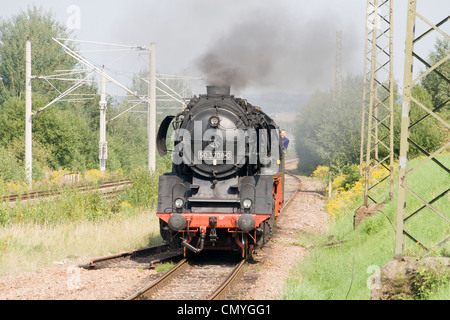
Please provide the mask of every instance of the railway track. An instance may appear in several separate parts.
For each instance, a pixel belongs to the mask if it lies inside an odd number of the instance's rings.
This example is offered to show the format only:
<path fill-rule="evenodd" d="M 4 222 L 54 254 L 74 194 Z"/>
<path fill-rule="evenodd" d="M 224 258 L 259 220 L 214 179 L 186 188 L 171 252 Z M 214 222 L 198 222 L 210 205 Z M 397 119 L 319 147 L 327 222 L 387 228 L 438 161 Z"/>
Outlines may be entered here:
<path fill-rule="evenodd" d="M 120 268 L 154 268 L 156 264 L 171 260 L 182 259 L 182 249 L 173 250 L 166 244 L 160 244 L 158 245 L 152 246 L 145 248 L 120 253 L 92 259 L 89 263 L 79 266 L 86 269 Z"/>
<path fill-rule="evenodd" d="M 291 181 L 288 181 L 288 179 L 286 179 L 285 188 L 285 192 L 286 196 L 285 197 L 285 201 L 281 210 L 282 213 L 290 204 L 292 200 L 300 189 L 301 187 L 301 179 L 297 175 L 290 171 L 286 171 L 285 174 L 289 176 Z"/>
<path fill-rule="evenodd" d="M 179 262 L 157 279 L 150 282 L 133 294 L 126 298 L 126 300 L 204 300 L 224 299 L 232 295 L 231 288 L 237 282 L 245 267 L 246 261 L 239 258 L 235 255 L 214 252 L 194 257 L 190 260 L 182 259 L 182 250 L 170 250 L 168 245 L 162 244 L 157 246 L 126 252 L 94 259 L 82 267 L 89 269 L 112 268 L 152 268 L 158 263 L 170 260 Z M 300 188 L 301 182 L 298 176 L 287 170 L 285 186 L 285 201 L 282 211 L 288 207 Z M 287 169 L 295 165 L 296 159 L 287 159 Z"/>
<path fill-rule="evenodd" d="M 171 269 L 159 278 L 151 282 L 127 298 L 127 300 L 157 300 L 161 299 L 168 300 L 219 300 L 231 295 L 230 291 L 232 287 L 239 278 L 243 271 L 246 263 L 245 259 L 232 263 L 224 261 L 224 255 L 216 252 L 212 252 L 208 255 L 196 257 L 198 259 L 207 259 L 206 262 L 201 260 L 196 262 L 183 259 Z M 301 181 L 299 177 L 291 172 L 285 172 L 289 177 L 289 181 L 286 181 L 285 191 L 288 197 L 281 211 L 286 209 L 301 187 Z"/>
<path fill-rule="evenodd" d="M 227 294 L 233 283 L 237 280 L 244 269 L 246 260 L 242 259 L 237 261 L 237 255 L 224 255 L 213 252 L 208 255 L 199 256 L 189 260 L 183 259 L 171 269 L 158 279 L 150 283 L 138 291 L 127 298 L 126 300 L 215 300 L 223 299 Z"/>
<path fill-rule="evenodd" d="M 13 207 L 17 201 L 21 201 L 23 203 L 55 197 L 59 197 L 62 193 L 57 190 L 51 190 L 49 191 L 39 191 L 20 194 L 15 194 L 6 196 L 1 199 L 1 202 L 7 203 Z M 128 179 L 113 181 L 106 182 L 99 186 L 93 186 L 85 185 L 77 186 L 76 189 L 80 192 L 86 192 L 91 191 L 100 192 L 104 194 L 104 196 L 109 197 L 113 196 L 122 190 L 126 186 L 131 184 L 131 181 Z"/>

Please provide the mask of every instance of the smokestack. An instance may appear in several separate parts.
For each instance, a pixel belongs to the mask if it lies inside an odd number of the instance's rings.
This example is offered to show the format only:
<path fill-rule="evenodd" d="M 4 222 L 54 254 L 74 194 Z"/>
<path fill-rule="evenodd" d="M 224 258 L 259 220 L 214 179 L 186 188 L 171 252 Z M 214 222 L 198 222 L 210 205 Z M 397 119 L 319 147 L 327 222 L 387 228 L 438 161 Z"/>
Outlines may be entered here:
<path fill-rule="evenodd" d="M 231 92 L 231 86 L 206 86 L 207 90 L 207 96 L 230 96 Z"/>

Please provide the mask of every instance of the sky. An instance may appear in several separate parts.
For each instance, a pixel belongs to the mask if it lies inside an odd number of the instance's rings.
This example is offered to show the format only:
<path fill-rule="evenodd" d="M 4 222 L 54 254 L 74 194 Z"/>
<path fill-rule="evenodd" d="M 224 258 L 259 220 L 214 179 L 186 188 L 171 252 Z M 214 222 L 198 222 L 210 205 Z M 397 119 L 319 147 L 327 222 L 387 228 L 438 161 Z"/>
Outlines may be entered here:
<path fill-rule="evenodd" d="M 366 1 L 362 0 L 164 0 L 115 0 L 111 1 L 65 0 L 1 0 L 0 19 L 9 19 L 32 4 L 54 13 L 55 19 L 64 24 L 72 31 L 71 38 L 79 40 L 131 45 L 148 46 L 152 41 L 156 43 L 156 56 L 157 72 L 201 77 L 195 84 L 202 88 L 207 84 L 218 83 L 217 76 L 227 74 L 225 81 L 232 81 L 234 89 L 241 93 L 281 93 L 310 94 L 317 90 L 324 90 L 333 87 L 336 31 L 343 30 L 343 73 L 361 74 L 363 70 L 366 12 Z M 126 85 L 130 81 L 132 73 L 148 65 L 148 56 L 140 52 L 122 52 L 97 54 L 87 52 L 82 55 L 98 66 L 105 65 L 111 75 Z M 393 0 L 394 4 L 394 78 L 401 83 L 403 78 L 404 52 L 407 0 Z M 450 0 L 418 0 L 417 11 L 436 24 L 450 13 Z M 422 48 L 425 53 L 431 51 L 435 40 L 429 40 Z M 79 44 L 82 51 L 101 48 L 88 44 Z M 232 71 L 221 71 L 227 63 L 232 64 Z"/>

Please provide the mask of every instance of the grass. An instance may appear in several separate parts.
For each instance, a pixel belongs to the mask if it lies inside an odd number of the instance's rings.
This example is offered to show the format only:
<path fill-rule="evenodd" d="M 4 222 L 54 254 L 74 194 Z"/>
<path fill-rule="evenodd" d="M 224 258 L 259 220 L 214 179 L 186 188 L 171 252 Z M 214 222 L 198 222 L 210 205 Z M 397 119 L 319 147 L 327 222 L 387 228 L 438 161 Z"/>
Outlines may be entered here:
<path fill-rule="evenodd" d="M 158 265 L 155 269 L 156 272 L 160 272 L 167 271 L 173 268 L 174 266 L 174 262 L 170 261 L 172 262 L 163 263 Z"/>
<path fill-rule="evenodd" d="M 81 192 L 69 186 L 62 187 L 61 196 L 50 199 L 42 200 L 28 204 L 17 204 L 12 208 L 5 204 L 0 204 L 0 273 L 39 269 L 66 260 L 89 259 L 91 258 L 161 243 L 162 239 L 159 234 L 159 221 L 155 214 L 159 173 L 150 174 L 147 170 L 136 170 L 131 174 L 132 186 L 128 187 L 113 200 L 107 201 L 99 192 Z"/>
<path fill-rule="evenodd" d="M 285 284 L 283 299 L 318 299 L 323 300 L 370 299 L 370 277 L 389 260 L 394 257 L 396 212 L 397 200 L 396 196 L 379 213 L 364 221 L 360 227 L 353 229 L 353 213 L 362 203 L 353 199 L 360 199 L 362 195 L 355 194 L 353 198 L 348 198 L 345 210 L 335 210 L 340 213 L 334 215 L 334 221 L 326 235 L 302 234 L 299 238 L 299 242 L 304 245 L 325 243 L 330 236 L 334 236 L 335 241 L 344 241 L 344 245 L 328 248 L 318 247 L 310 251 L 309 256 L 296 264 Z M 429 209 L 425 209 L 405 224 L 405 229 L 430 248 L 449 236 L 450 230 L 447 222 Z M 408 186 L 425 199 L 430 200 L 434 197 L 448 188 L 450 180 L 443 170 L 434 164 L 429 162 L 420 170 L 408 177 Z M 419 246 L 405 237 L 403 256 L 420 257 L 426 252 Z M 450 299 L 449 282 L 428 293 L 427 299 L 433 299 L 446 300 Z M 449 210 L 448 195 L 432 204 L 442 212 L 448 214 Z M 434 256 L 450 257 L 450 242 L 433 252 Z M 423 204 L 408 194 L 408 212 L 412 213 Z M 450 166 L 450 155 L 444 155 L 439 158 L 446 166 Z M 410 165 L 418 164 L 419 159 Z"/>
<path fill-rule="evenodd" d="M 12 224 L 0 227 L 0 273 L 26 271 L 36 271 L 54 264 L 66 262 L 71 260 L 88 262 L 91 258 L 161 243 L 162 239 L 159 234 L 159 225 L 154 209 L 138 209 L 135 214 L 118 218 L 114 217 L 100 221 L 85 221 L 74 223 L 59 223 L 48 225 L 36 223 L 26 223 Z"/>
<path fill-rule="evenodd" d="M 88 186 L 89 185 L 95 186 L 96 185 L 100 185 L 104 182 L 109 181 L 119 180 L 124 178 L 124 174 L 123 170 L 117 170 L 111 173 L 105 172 L 101 172 L 95 169 L 86 171 L 83 173 L 75 173 L 65 169 L 60 169 L 56 171 L 47 168 L 45 171 L 45 179 L 37 181 L 33 180 L 32 188 L 31 189 L 25 181 L 3 181 L 0 176 L 0 197 L 15 194 L 20 194 L 37 191 L 47 191 L 54 190 L 59 191 L 61 188 L 69 186 L 76 183 Z"/>
<path fill-rule="evenodd" d="M 125 191 L 119 194 L 112 200 L 106 200 L 104 196 L 98 192 L 81 192 L 72 185 L 62 185 L 58 191 L 62 194 L 53 198 L 47 198 L 32 203 L 22 204 L 19 200 L 12 209 L 8 204 L 0 202 L 0 225 L 27 223 L 47 224 L 70 223 L 88 221 L 102 221 L 104 218 L 125 216 L 134 212 L 134 208 L 144 207 L 149 208 L 156 204 L 158 188 L 158 173 L 150 174 L 146 169 L 137 169 L 131 175 L 132 186 L 128 186 L 124 188 Z"/>

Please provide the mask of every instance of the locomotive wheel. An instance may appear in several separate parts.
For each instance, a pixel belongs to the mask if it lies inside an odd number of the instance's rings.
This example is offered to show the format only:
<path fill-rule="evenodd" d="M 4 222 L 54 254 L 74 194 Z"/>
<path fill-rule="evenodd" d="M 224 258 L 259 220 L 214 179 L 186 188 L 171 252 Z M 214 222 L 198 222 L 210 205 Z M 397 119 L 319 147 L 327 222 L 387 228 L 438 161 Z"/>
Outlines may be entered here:
<path fill-rule="evenodd" d="M 260 230 L 258 231 L 257 236 L 256 242 L 257 246 L 261 246 L 267 243 L 271 238 L 273 234 L 273 217 L 262 222 L 260 226 Z"/>
<path fill-rule="evenodd" d="M 250 249 L 249 238 L 248 234 L 244 233 L 242 233 L 242 237 L 241 239 L 243 246 L 244 244 L 243 254 L 244 255 L 242 255 L 244 259 L 248 259 L 252 255 L 252 251 Z"/>

